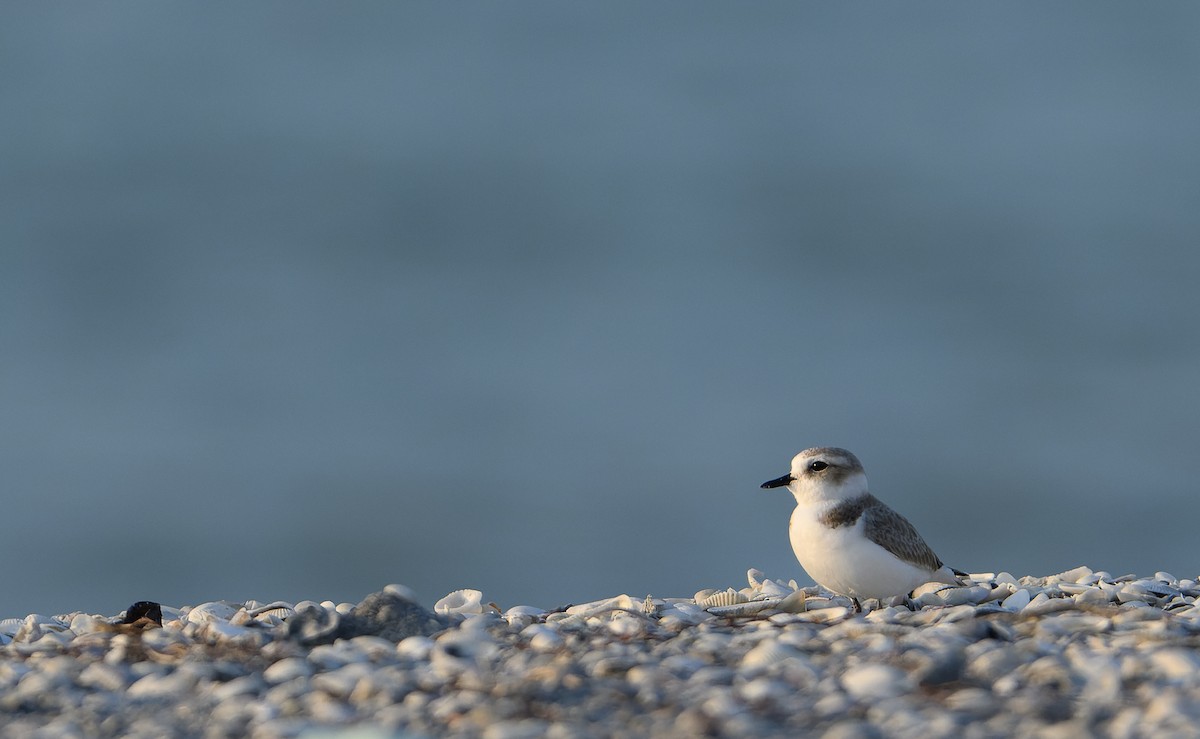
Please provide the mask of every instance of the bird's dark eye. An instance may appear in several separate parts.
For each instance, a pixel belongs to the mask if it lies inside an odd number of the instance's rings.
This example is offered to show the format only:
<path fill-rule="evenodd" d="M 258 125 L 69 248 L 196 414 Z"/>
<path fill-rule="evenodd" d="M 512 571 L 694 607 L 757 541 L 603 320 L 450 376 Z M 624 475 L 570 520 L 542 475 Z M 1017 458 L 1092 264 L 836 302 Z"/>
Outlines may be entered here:
<path fill-rule="evenodd" d="M 819 460 L 810 463 L 809 468 L 811 471 L 818 472 L 826 469 L 829 466 L 826 462 Z"/>

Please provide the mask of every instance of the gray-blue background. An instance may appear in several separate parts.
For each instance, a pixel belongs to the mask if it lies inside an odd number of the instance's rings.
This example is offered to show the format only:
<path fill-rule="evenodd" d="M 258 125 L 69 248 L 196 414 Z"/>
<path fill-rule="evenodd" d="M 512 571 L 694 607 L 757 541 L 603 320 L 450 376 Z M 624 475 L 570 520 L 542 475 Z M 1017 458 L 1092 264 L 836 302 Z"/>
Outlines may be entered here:
<path fill-rule="evenodd" d="M 759 489 L 802 447 L 837 443 L 860 454 L 878 494 L 913 519 L 945 561 L 962 569 L 1046 575 L 1081 563 L 1119 573 L 1196 575 L 1200 336 L 1200 12 L 1196 6 L 879 4 L 847 10 L 827 4 L 148 4 L 6 5 L 0 25 L 0 471 L 0 616 L 82 609 L 111 614 L 140 598 L 181 605 L 224 598 L 356 600 L 391 581 L 412 585 L 428 604 L 456 587 L 476 587 L 501 604 L 559 605 L 618 593 L 687 596 L 701 587 L 739 585 L 748 566 L 807 582 L 787 543 L 788 495 Z"/>

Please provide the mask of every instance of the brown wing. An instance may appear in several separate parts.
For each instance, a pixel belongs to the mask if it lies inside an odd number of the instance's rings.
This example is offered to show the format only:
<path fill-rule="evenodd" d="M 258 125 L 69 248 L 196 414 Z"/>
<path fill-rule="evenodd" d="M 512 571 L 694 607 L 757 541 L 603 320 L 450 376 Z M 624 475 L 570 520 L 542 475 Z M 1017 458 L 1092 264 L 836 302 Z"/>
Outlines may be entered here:
<path fill-rule="evenodd" d="M 915 566 L 935 571 L 943 566 L 942 562 L 925 542 L 908 520 L 885 504 L 875 499 L 874 504 L 867 508 L 863 515 L 865 535 L 873 542 L 880 545 L 900 559 Z"/>

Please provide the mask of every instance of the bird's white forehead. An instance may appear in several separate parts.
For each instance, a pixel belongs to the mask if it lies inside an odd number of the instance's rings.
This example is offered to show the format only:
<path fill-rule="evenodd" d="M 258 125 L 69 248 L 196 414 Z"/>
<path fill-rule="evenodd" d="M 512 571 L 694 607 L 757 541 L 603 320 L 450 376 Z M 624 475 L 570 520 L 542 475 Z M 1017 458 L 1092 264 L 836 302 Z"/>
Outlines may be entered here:
<path fill-rule="evenodd" d="M 813 447 L 800 452 L 792 459 L 792 469 L 805 468 L 808 463 L 819 459 L 833 466 L 844 468 L 850 471 L 862 471 L 863 467 L 857 457 L 846 449 L 834 447 Z"/>

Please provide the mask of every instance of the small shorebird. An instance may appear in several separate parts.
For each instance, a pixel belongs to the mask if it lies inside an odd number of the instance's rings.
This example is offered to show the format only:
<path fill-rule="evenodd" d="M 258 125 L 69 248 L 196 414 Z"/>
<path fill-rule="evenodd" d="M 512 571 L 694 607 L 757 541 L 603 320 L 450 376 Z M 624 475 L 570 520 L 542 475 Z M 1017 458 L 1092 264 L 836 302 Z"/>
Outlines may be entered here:
<path fill-rule="evenodd" d="M 860 599 L 873 598 L 879 599 L 908 594 L 919 585 L 933 581 L 961 585 L 955 571 L 945 566 L 908 520 L 872 495 L 861 463 L 850 451 L 834 447 L 818 447 L 802 451 L 793 458 L 790 473 L 762 484 L 762 488 L 787 487 L 798 503 L 790 519 L 790 541 L 799 563 L 816 582 L 828 590 L 851 597 L 857 610 L 861 610 Z"/>

